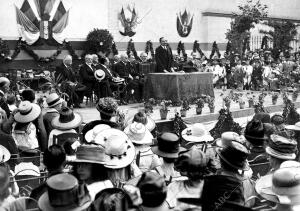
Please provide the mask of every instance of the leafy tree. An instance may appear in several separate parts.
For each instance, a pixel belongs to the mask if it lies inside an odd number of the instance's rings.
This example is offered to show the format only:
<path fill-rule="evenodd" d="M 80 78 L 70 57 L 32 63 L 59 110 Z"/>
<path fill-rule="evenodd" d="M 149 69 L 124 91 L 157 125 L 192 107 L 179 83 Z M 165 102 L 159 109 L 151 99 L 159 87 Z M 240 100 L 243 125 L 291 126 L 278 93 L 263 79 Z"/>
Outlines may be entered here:
<path fill-rule="evenodd" d="M 98 53 L 99 51 L 105 54 L 109 54 L 111 52 L 113 43 L 113 37 L 108 30 L 100 29 L 94 29 L 88 34 L 87 38 L 87 42 L 86 49 L 87 53 Z"/>
<path fill-rule="evenodd" d="M 240 54 L 244 53 L 243 52 L 243 47 L 245 51 L 247 45 L 249 45 L 245 42 L 249 42 L 250 32 L 248 31 L 252 28 L 254 28 L 255 24 L 259 23 L 263 18 L 267 17 L 267 6 L 262 4 L 261 4 L 259 0 L 255 3 L 251 0 L 247 0 L 246 4 L 237 6 L 239 7 L 240 12 L 239 14 L 233 13 L 233 19 L 231 23 L 230 29 L 226 32 L 226 38 L 230 41 L 232 46 L 232 50 Z"/>

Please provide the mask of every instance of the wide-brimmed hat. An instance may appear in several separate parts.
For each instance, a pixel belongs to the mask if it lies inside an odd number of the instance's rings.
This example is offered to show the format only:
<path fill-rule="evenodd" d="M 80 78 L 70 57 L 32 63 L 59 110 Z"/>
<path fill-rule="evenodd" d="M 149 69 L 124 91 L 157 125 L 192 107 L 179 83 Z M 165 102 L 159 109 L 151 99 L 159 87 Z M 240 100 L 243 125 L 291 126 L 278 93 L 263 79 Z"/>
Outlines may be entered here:
<path fill-rule="evenodd" d="M 95 138 L 98 140 L 103 140 L 105 151 L 105 161 L 104 166 L 111 169 L 118 169 L 123 168 L 131 164 L 133 161 L 135 157 L 135 149 L 132 143 L 128 137 L 125 133 L 119 130 L 111 128 L 112 129 L 107 129 L 99 133 L 97 137 Z"/>
<path fill-rule="evenodd" d="M 70 108 L 66 107 L 65 107 L 61 109 L 60 114 L 59 116 L 53 118 L 52 122 L 52 126 L 56 129 L 63 130 L 73 129 L 78 127 L 82 122 L 82 118 L 80 114 L 76 113 L 73 112 Z"/>
<path fill-rule="evenodd" d="M 215 143 L 216 146 L 219 147 L 223 148 L 227 146 L 228 144 L 229 146 L 232 142 L 236 142 L 243 143 L 245 142 L 245 137 L 234 132 L 228 131 L 229 132 L 225 132 L 221 134 L 221 138 L 218 138 Z"/>
<path fill-rule="evenodd" d="M 255 114 L 253 118 L 254 121 L 254 119 L 259 120 L 263 123 L 270 123 L 271 121 L 270 114 L 263 112 L 259 112 Z"/>
<path fill-rule="evenodd" d="M 183 130 L 181 134 L 183 139 L 189 142 L 210 142 L 214 140 L 214 139 L 210 134 L 205 128 L 203 124 L 199 123 L 195 123 L 197 124 L 194 124 L 190 127 L 187 128 Z"/>
<path fill-rule="evenodd" d="M 52 93 L 47 97 L 46 102 L 49 108 L 50 108 L 62 103 L 63 101 L 64 100 L 60 98 L 57 93 Z"/>
<path fill-rule="evenodd" d="M 300 168 L 298 167 L 288 166 L 286 167 L 281 167 L 272 174 L 269 174 L 258 179 L 256 182 L 255 188 L 257 193 L 264 198 L 269 201 L 274 202 L 278 204 L 282 204 L 299 205 L 300 203 Z"/>
<path fill-rule="evenodd" d="M 292 160 L 296 158 L 296 154 L 295 154 L 297 147 L 297 142 L 294 140 L 283 137 L 278 135 L 272 134 L 270 137 L 269 146 L 266 147 L 266 151 L 269 155 L 280 159 L 287 160 Z"/>
<path fill-rule="evenodd" d="M 7 148 L 3 147 L 5 146 L 0 145 L 0 164 L 6 162 L 10 159 L 11 155 Z"/>
<path fill-rule="evenodd" d="M 48 187 L 46 192 L 39 198 L 38 203 L 40 209 L 44 211 L 79 211 L 84 210 L 88 208 L 92 202 L 91 197 L 88 192 L 88 190 L 85 184 L 79 184 L 77 179 L 73 175 L 69 174 L 60 174 L 50 177 L 46 182 Z"/>
<path fill-rule="evenodd" d="M 175 167 L 178 171 L 183 172 L 193 172 L 197 171 L 197 172 L 205 170 L 209 161 L 209 160 L 204 152 L 195 148 L 190 149 L 190 150 L 179 153 L 179 156 L 175 163 Z"/>
<path fill-rule="evenodd" d="M 111 128 L 109 125 L 104 124 L 100 124 L 95 126 L 94 127 L 93 129 L 88 131 L 85 135 L 85 140 L 88 142 L 92 142 L 96 138 L 98 134 L 104 130 Z"/>
<path fill-rule="evenodd" d="M 264 145 L 264 141 L 268 139 L 267 135 L 265 135 L 265 128 L 263 124 L 260 120 L 253 119 L 253 120 L 248 123 L 246 127 L 244 135 L 247 140 L 247 141 L 256 146 L 260 146 Z"/>
<path fill-rule="evenodd" d="M 96 80 L 101 81 L 105 78 L 105 72 L 103 70 L 99 69 L 94 72 L 94 77 L 95 75 Z"/>
<path fill-rule="evenodd" d="M 37 104 L 31 103 L 28 101 L 22 101 L 19 106 L 19 110 L 14 116 L 15 121 L 21 123 L 28 123 L 33 121 L 38 118 L 41 112 L 41 109 Z"/>
<path fill-rule="evenodd" d="M 130 118 L 126 121 L 125 126 L 127 126 L 134 122 L 135 120 L 135 122 L 146 123 L 144 124 L 146 127 L 150 132 L 154 130 L 156 126 L 156 124 L 154 120 L 152 118 L 145 114 L 141 112 L 139 112 L 134 116 Z"/>
<path fill-rule="evenodd" d="M 153 137 L 149 130 L 141 123 L 133 122 L 133 123 L 126 127 L 124 130 L 128 137 L 133 143 L 142 145 L 143 144 L 147 144 L 149 145 L 153 143 Z"/>
<path fill-rule="evenodd" d="M 153 152 L 154 153 L 161 157 L 168 158 L 178 158 L 178 156 L 179 152 L 184 150 L 184 148 L 180 147 L 179 138 L 176 134 L 166 132 L 157 138 L 157 146 L 150 147 Z"/>
<path fill-rule="evenodd" d="M 273 123 L 275 125 L 280 125 L 284 123 L 284 117 L 280 114 L 274 114 L 271 118 L 271 123 Z"/>
<path fill-rule="evenodd" d="M 248 166 L 247 158 L 249 154 L 249 151 L 246 146 L 239 142 L 233 141 L 230 144 L 221 149 L 217 149 L 216 151 L 220 158 L 221 159 L 230 166 L 238 170 L 243 170 L 245 171 L 249 169 L 249 164 Z"/>
<path fill-rule="evenodd" d="M 10 80 L 8 78 L 4 77 L 0 77 L 0 87 L 2 87 L 7 84 L 10 84 Z"/>
<path fill-rule="evenodd" d="M 198 206 L 202 206 L 202 209 L 207 210 L 221 210 L 225 211 L 238 210 L 251 210 L 251 208 L 248 208 L 241 205 L 244 202 L 242 185 L 241 181 L 237 178 L 232 176 L 220 175 L 211 175 L 213 176 L 208 176 L 204 178 L 204 184 L 202 192 L 201 197 L 197 198 L 178 198 L 178 201 L 185 203 L 194 205 Z M 224 198 L 224 195 L 226 195 L 226 199 L 220 203 L 220 198 Z M 230 192 L 230 194 L 226 193 Z"/>
<path fill-rule="evenodd" d="M 104 164 L 105 162 L 105 150 L 103 145 L 97 144 L 85 144 L 78 146 L 76 150 L 75 157 L 74 159 L 70 160 L 70 162 L 79 163 L 87 163 Z"/>
<path fill-rule="evenodd" d="M 295 123 L 295 125 L 286 125 L 285 128 L 289 130 L 291 130 L 300 131 L 300 122 L 296 122 L 298 123 Z"/>

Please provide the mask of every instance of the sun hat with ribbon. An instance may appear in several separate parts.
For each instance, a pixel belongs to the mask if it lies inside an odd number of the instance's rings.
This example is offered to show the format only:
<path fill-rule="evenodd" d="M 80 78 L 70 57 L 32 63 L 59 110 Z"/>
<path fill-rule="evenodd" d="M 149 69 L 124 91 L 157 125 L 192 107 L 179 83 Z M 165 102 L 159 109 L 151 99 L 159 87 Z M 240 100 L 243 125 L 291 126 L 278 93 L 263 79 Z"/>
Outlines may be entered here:
<path fill-rule="evenodd" d="M 85 140 L 88 142 L 92 142 L 96 138 L 98 134 L 104 130 L 111 128 L 109 125 L 104 124 L 101 124 L 94 126 L 94 128 L 88 131 L 85 135 Z"/>
<path fill-rule="evenodd" d="M 38 118 L 41 112 L 41 109 L 37 104 L 31 103 L 28 101 L 22 101 L 19 106 L 18 108 L 19 110 L 14 116 L 15 121 L 21 123 L 28 123 L 33 121 Z"/>
<path fill-rule="evenodd" d="M 57 105 L 62 103 L 63 101 L 64 100 L 60 98 L 57 93 L 52 93 L 47 97 L 46 102 L 49 108 L 51 108 Z"/>
<path fill-rule="evenodd" d="M 77 147 L 75 155 L 75 159 L 70 160 L 70 162 L 79 163 L 87 163 L 104 164 L 105 162 L 105 151 L 104 146 L 103 146 L 99 144 L 84 144 Z"/>
<path fill-rule="evenodd" d="M 91 205 L 92 201 L 87 188 L 85 184 L 79 184 L 77 179 L 73 175 L 64 173 L 62 174 L 58 174 L 51 177 L 46 181 L 47 187 L 47 191 L 39 198 L 38 203 L 40 209 L 44 211 L 79 211 L 87 209 Z"/>
<path fill-rule="evenodd" d="M 221 159 L 230 166 L 238 170 L 249 170 L 249 166 L 247 160 L 248 154 L 249 156 L 249 151 L 246 146 L 239 142 L 233 141 L 230 144 L 221 149 L 217 149 L 216 151 L 220 158 Z"/>
<path fill-rule="evenodd" d="M 133 143 L 142 145 L 145 144 L 149 144 L 149 145 L 153 143 L 153 137 L 149 130 L 141 123 L 133 122 L 133 123 L 126 127 L 124 130 L 128 137 Z"/>
<path fill-rule="evenodd" d="M 99 133 L 97 137 L 95 138 L 99 141 L 96 143 L 101 143 L 101 139 L 103 140 L 102 143 L 104 144 L 105 152 L 105 159 L 104 166 L 111 169 L 120 169 L 125 167 L 131 164 L 133 161 L 135 157 L 135 149 L 132 143 L 128 137 L 125 133 L 119 130 L 111 128 L 112 129 L 107 129 Z"/>
<path fill-rule="evenodd" d="M 103 70 L 99 69 L 95 71 L 94 74 L 95 77 L 97 81 L 102 81 L 105 77 L 105 72 Z"/>
<path fill-rule="evenodd" d="M 5 146 L 0 145 L 0 164 L 3 163 L 7 162 L 10 158 L 11 156 L 10 152 L 6 149 L 8 148 L 3 147 Z"/>
<path fill-rule="evenodd" d="M 196 123 L 189 127 L 183 130 L 181 134 L 183 139 L 189 142 L 210 142 L 214 140 L 214 139 L 210 134 L 205 128 L 203 124 L 199 123 Z"/>
<path fill-rule="evenodd" d="M 261 196 L 267 200 L 279 204 L 300 205 L 300 170 L 299 166 L 292 165 L 288 164 L 289 165 L 285 164 L 282 168 L 282 166 L 272 174 L 269 174 L 258 179 L 255 186 L 256 192 Z"/>
<path fill-rule="evenodd" d="M 222 148 L 226 146 L 232 144 L 230 143 L 235 142 L 244 143 L 245 141 L 245 140 L 244 136 L 238 134 L 234 132 L 229 131 L 227 132 L 222 133 L 221 138 L 217 139 L 215 143 L 216 145 L 217 146 Z"/>
<path fill-rule="evenodd" d="M 167 132 L 166 132 L 157 138 L 157 146 L 152 146 L 151 149 L 155 154 L 161 157 L 168 158 L 178 158 L 178 155 L 180 151 L 184 151 L 185 150 L 184 148 L 180 146 L 179 139 L 179 137 L 175 134 Z"/>
<path fill-rule="evenodd" d="M 73 112 L 70 108 L 66 107 L 65 107 L 61 109 L 60 114 L 59 116 L 53 118 L 52 122 L 52 126 L 56 129 L 63 130 L 73 129 L 78 127 L 82 122 L 82 118 L 80 114 L 76 113 Z"/>
<path fill-rule="evenodd" d="M 283 137 L 278 135 L 272 134 L 270 137 L 269 145 L 266 147 L 266 151 L 270 156 L 285 160 L 292 160 L 296 158 L 297 141 Z"/>
<path fill-rule="evenodd" d="M 296 122 L 295 125 L 286 125 L 285 128 L 289 130 L 300 131 L 300 122 Z"/>

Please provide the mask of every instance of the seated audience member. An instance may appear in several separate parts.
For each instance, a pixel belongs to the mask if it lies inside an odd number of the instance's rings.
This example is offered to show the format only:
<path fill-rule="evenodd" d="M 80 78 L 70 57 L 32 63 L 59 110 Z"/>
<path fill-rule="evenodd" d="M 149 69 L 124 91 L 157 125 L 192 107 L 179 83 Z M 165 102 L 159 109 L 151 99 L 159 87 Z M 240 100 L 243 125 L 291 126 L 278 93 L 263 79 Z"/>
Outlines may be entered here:
<path fill-rule="evenodd" d="M 22 101 L 28 101 L 32 103 L 35 103 L 35 94 L 34 90 L 30 89 L 26 89 L 22 91 L 21 96 Z"/>
<path fill-rule="evenodd" d="M 48 106 L 45 113 L 44 113 L 43 118 L 44 124 L 48 137 L 53 128 L 51 123 L 53 119 L 54 118 L 58 116 L 59 116 L 59 111 L 61 110 L 63 101 L 57 94 L 58 93 L 52 93 L 47 97 L 46 102 Z"/>
<path fill-rule="evenodd" d="M 47 148 L 47 135 L 45 129 L 41 112 L 41 108 L 37 104 L 31 103 L 28 101 L 22 101 L 20 104 L 17 113 L 13 116 L 12 114 L 12 119 L 15 119 L 12 122 L 12 135 L 19 149 L 26 154 L 30 152 L 36 152 L 37 148 L 43 151 Z"/>
<path fill-rule="evenodd" d="M 253 172 L 253 177 L 256 178 L 262 176 L 263 176 L 268 172 L 269 168 L 268 161 L 268 157 L 266 153 L 265 148 L 266 145 L 268 140 L 268 136 L 265 133 L 264 125 L 261 121 L 254 119 L 248 123 L 246 127 L 246 129 L 244 135 L 247 141 L 250 145 L 250 153 L 247 159 L 248 159 L 250 163 L 255 167 L 252 168 Z"/>
<path fill-rule="evenodd" d="M 174 169 L 174 164 L 176 160 L 178 157 L 179 152 L 184 150 L 184 148 L 180 147 L 179 138 L 177 135 L 172 133 L 166 132 L 157 138 L 157 146 L 152 146 L 151 148 L 153 152 L 154 153 L 160 157 L 162 157 L 162 163 L 161 168 L 163 172 L 159 174 L 165 177 L 167 181 L 172 181 L 172 179 L 175 179 L 181 177 L 180 173 Z"/>
<path fill-rule="evenodd" d="M 294 140 L 290 139 L 277 135 L 274 134 L 270 136 L 270 138 L 267 148 L 266 146 L 266 151 L 269 156 L 270 160 L 270 164 L 271 168 L 270 173 L 271 173 L 278 169 L 283 162 L 289 160 L 293 160 L 296 158 L 297 142 Z"/>
<path fill-rule="evenodd" d="M 203 189 L 199 191 L 202 192 L 202 196 L 197 198 L 193 197 L 188 197 L 178 198 L 178 201 L 184 203 L 199 207 L 200 209 L 198 210 L 207 211 L 252 211 L 252 209 L 244 206 L 245 204 L 245 199 L 243 196 L 243 186 L 241 181 L 235 177 L 231 176 L 221 175 L 212 175 L 204 178 L 204 182 Z"/>
<path fill-rule="evenodd" d="M 47 177 L 49 178 L 55 175 L 63 173 L 66 161 L 66 154 L 62 146 L 56 145 L 52 145 L 44 152 L 43 157 L 43 162 L 45 166 L 48 173 Z M 46 192 L 47 188 L 47 186 L 46 182 L 44 182 L 37 187 L 33 189 L 30 195 L 30 197 L 36 200 L 38 200 L 42 194 Z"/>
<path fill-rule="evenodd" d="M 192 52 L 192 59 L 187 63 L 191 66 L 194 67 L 199 71 L 201 70 L 202 66 L 202 62 L 198 59 L 197 58 L 197 54 L 196 52 Z"/>
<path fill-rule="evenodd" d="M 118 77 L 124 78 L 127 80 L 125 81 L 133 80 L 133 78 L 130 72 L 129 71 L 127 64 L 128 62 L 128 56 L 124 54 L 123 53 L 120 57 L 120 61 L 114 65 L 114 72 L 115 72 L 120 76 Z"/>
<path fill-rule="evenodd" d="M 0 106 L 6 113 L 7 118 L 11 117 L 10 116 L 10 112 L 11 113 L 8 106 L 6 98 L 6 94 L 7 94 L 10 88 L 10 83 L 9 79 L 8 79 L 5 77 L 0 77 Z"/>
<path fill-rule="evenodd" d="M 196 149 L 192 149 L 185 152 L 179 153 L 179 157 L 175 163 L 175 168 L 179 171 L 182 176 L 185 176 L 189 179 L 180 181 L 175 181 L 169 184 L 168 187 L 167 199 L 166 200 L 171 208 L 174 208 L 174 210 L 184 210 L 188 208 L 193 208 L 193 206 L 188 206 L 184 204 L 177 201 L 177 198 L 190 197 L 201 197 L 202 194 L 203 182 L 204 177 L 210 174 L 214 171 L 212 167 L 213 167 L 211 162 L 212 160 L 206 157 L 205 153 L 200 150 Z"/>
<path fill-rule="evenodd" d="M 125 133 L 119 130 L 111 128 L 104 130 L 97 135 L 96 140 L 100 139 L 105 140 L 104 147 L 105 152 L 104 153 L 104 157 L 105 161 L 104 166 L 107 171 L 109 179 L 115 187 L 119 187 L 123 185 L 127 181 L 132 178 L 139 176 L 141 172 L 138 168 L 133 162 L 135 157 L 135 149 L 131 141 Z"/>
<path fill-rule="evenodd" d="M 168 205 L 166 201 L 167 193 L 167 189 L 166 184 L 163 177 L 156 173 L 150 172 L 146 172 L 144 173 L 143 173 L 137 185 L 137 186 L 140 190 L 140 192 L 142 200 L 142 204 L 141 206 L 142 210 L 147 211 L 164 211 L 171 210 Z"/>
<path fill-rule="evenodd" d="M 73 166 L 73 174 L 78 180 L 81 183 L 87 184 L 87 187 L 93 200 L 97 193 L 104 189 L 113 187 L 112 181 L 108 180 L 108 176 L 107 171 L 103 164 L 105 163 L 104 156 L 105 150 L 102 146 L 95 144 L 83 144 L 77 148 L 75 155 L 75 159 L 70 161 Z M 97 143 L 97 138 L 94 142 Z"/>
<path fill-rule="evenodd" d="M 251 196 L 255 196 L 255 193 L 253 181 L 247 177 L 243 175 L 243 171 L 246 171 L 250 169 L 249 164 L 248 166 L 247 158 L 249 154 L 248 150 L 242 143 L 234 141 L 232 141 L 223 148 L 221 150 L 217 150 L 217 152 L 220 158 L 221 169 L 217 172 L 218 175 L 222 175 L 234 177 L 241 181 L 243 185 L 243 195 L 245 200 L 249 199 Z M 247 202 L 247 206 L 253 206 L 254 204 L 254 200 L 251 200 Z M 242 171 L 242 174 L 239 172 Z"/>
<path fill-rule="evenodd" d="M 161 164 L 160 160 L 157 155 L 153 154 L 153 153 L 150 146 L 153 142 L 153 137 L 149 130 L 141 123 L 134 122 L 130 124 L 130 125 L 126 127 L 124 131 L 135 146 L 136 153 L 136 157 L 135 160 L 137 165 L 142 172 L 151 171 L 149 170 L 154 170 L 160 166 Z"/>
<path fill-rule="evenodd" d="M 94 75 L 94 71 L 95 71 L 93 64 L 93 59 L 92 55 L 88 54 L 85 57 L 85 62 L 80 68 L 79 74 L 81 79 L 82 84 L 87 87 L 85 94 L 86 96 L 90 96 L 94 90 L 97 95 L 98 91 L 96 88 L 99 88 L 95 86 L 97 83 L 96 79 Z"/>
<path fill-rule="evenodd" d="M 83 107 L 82 103 L 83 101 L 84 94 L 86 90 L 86 88 L 83 84 L 79 83 L 77 79 L 74 71 L 72 67 L 72 57 L 68 54 L 63 60 L 63 64 L 60 66 L 56 67 L 55 77 L 57 81 L 61 86 L 62 90 L 67 93 L 70 97 L 70 102 L 68 102 L 68 106 L 70 106 L 74 104 L 75 107 Z"/>
<path fill-rule="evenodd" d="M 10 112 L 15 111 L 13 110 L 17 109 L 16 102 L 16 97 L 13 95 L 8 95 L 7 98 L 7 102 Z"/>
<path fill-rule="evenodd" d="M 50 132 L 48 142 L 48 147 L 56 143 L 53 142 L 54 137 L 52 136 L 57 135 L 59 135 L 65 133 L 77 133 L 76 129 L 80 126 L 82 122 L 82 118 L 80 114 L 76 113 L 73 112 L 70 108 L 66 107 L 65 107 L 61 109 L 59 113 L 59 116 L 54 117 L 52 121 L 52 126 L 54 129 Z"/>
<path fill-rule="evenodd" d="M 139 71 L 138 67 L 138 63 L 135 59 L 133 55 L 132 54 L 129 58 L 129 62 L 127 63 L 127 67 L 130 74 L 132 75 L 133 79 L 131 83 L 130 84 L 129 91 L 132 90 L 134 91 L 133 96 L 134 96 L 134 100 L 139 101 L 141 101 L 143 98 L 144 81 L 143 74 Z"/>
<path fill-rule="evenodd" d="M 64 174 L 58 174 L 49 178 L 46 182 L 48 187 L 47 191 L 39 198 L 38 203 L 40 210 L 45 211 L 52 211 L 59 210 L 72 211 L 76 210 L 80 211 L 87 210 L 92 203 L 92 199 L 89 193 L 85 184 L 80 184 L 76 178 L 72 175 L 63 173 Z"/>

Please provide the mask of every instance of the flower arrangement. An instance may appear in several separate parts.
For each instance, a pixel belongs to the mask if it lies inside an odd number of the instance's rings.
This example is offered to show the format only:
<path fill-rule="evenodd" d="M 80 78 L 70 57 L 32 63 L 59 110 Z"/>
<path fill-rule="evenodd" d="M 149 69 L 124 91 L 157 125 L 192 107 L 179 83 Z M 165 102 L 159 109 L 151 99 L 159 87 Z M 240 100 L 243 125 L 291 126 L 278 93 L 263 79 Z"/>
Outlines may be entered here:
<path fill-rule="evenodd" d="M 116 122 L 122 130 L 125 128 L 125 114 L 122 110 L 118 109 L 116 112 Z"/>
<path fill-rule="evenodd" d="M 204 106 L 205 100 L 202 98 L 200 98 L 196 100 L 196 104 L 198 108 L 203 108 Z"/>
<path fill-rule="evenodd" d="M 154 106 L 156 102 L 155 99 L 151 98 L 149 99 L 147 99 L 149 100 L 145 102 L 144 105 L 145 112 L 146 114 L 153 113 L 153 106 Z"/>
<path fill-rule="evenodd" d="M 239 96 L 238 102 L 240 106 L 240 109 L 244 109 L 245 107 L 245 101 L 242 96 L 240 98 Z"/>
<path fill-rule="evenodd" d="M 208 107 L 209 107 L 211 113 L 214 113 L 215 106 L 214 102 L 215 104 L 215 98 L 210 96 L 207 96 L 206 99 L 206 103 L 208 103 Z"/>
<path fill-rule="evenodd" d="M 189 100 L 184 100 L 183 99 L 182 104 L 181 110 L 182 110 L 186 111 L 190 109 L 190 105 L 188 101 Z"/>
<path fill-rule="evenodd" d="M 223 102 L 225 106 L 227 109 L 228 111 L 230 108 L 231 102 L 231 98 L 228 96 L 227 96 L 223 98 Z"/>
<path fill-rule="evenodd" d="M 252 93 L 247 93 L 246 97 L 247 97 L 250 109 L 252 106 L 253 108 L 255 97 L 255 95 L 251 92 Z"/>
<path fill-rule="evenodd" d="M 299 92 L 297 89 L 294 89 L 292 93 L 292 100 L 295 102 L 297 100 Z"/>
<path fill-rule="evenodd" d="M 167 114 L 169 110 L 168 107 L 169 106 L 171 102 L 170 101 L 162 100 L 160 104 L 160 110 L 159 108 L 160 112 L 160 115 L 162 120 L 165 120 L 167 118 Z"/>
<path fill-rule="evenodd" d="M 272 99 L 272 103 L 274 106 L 277 102 L 279 95 L 279 93 L 277 92 L 272 92 L 271 95 Z"/>

